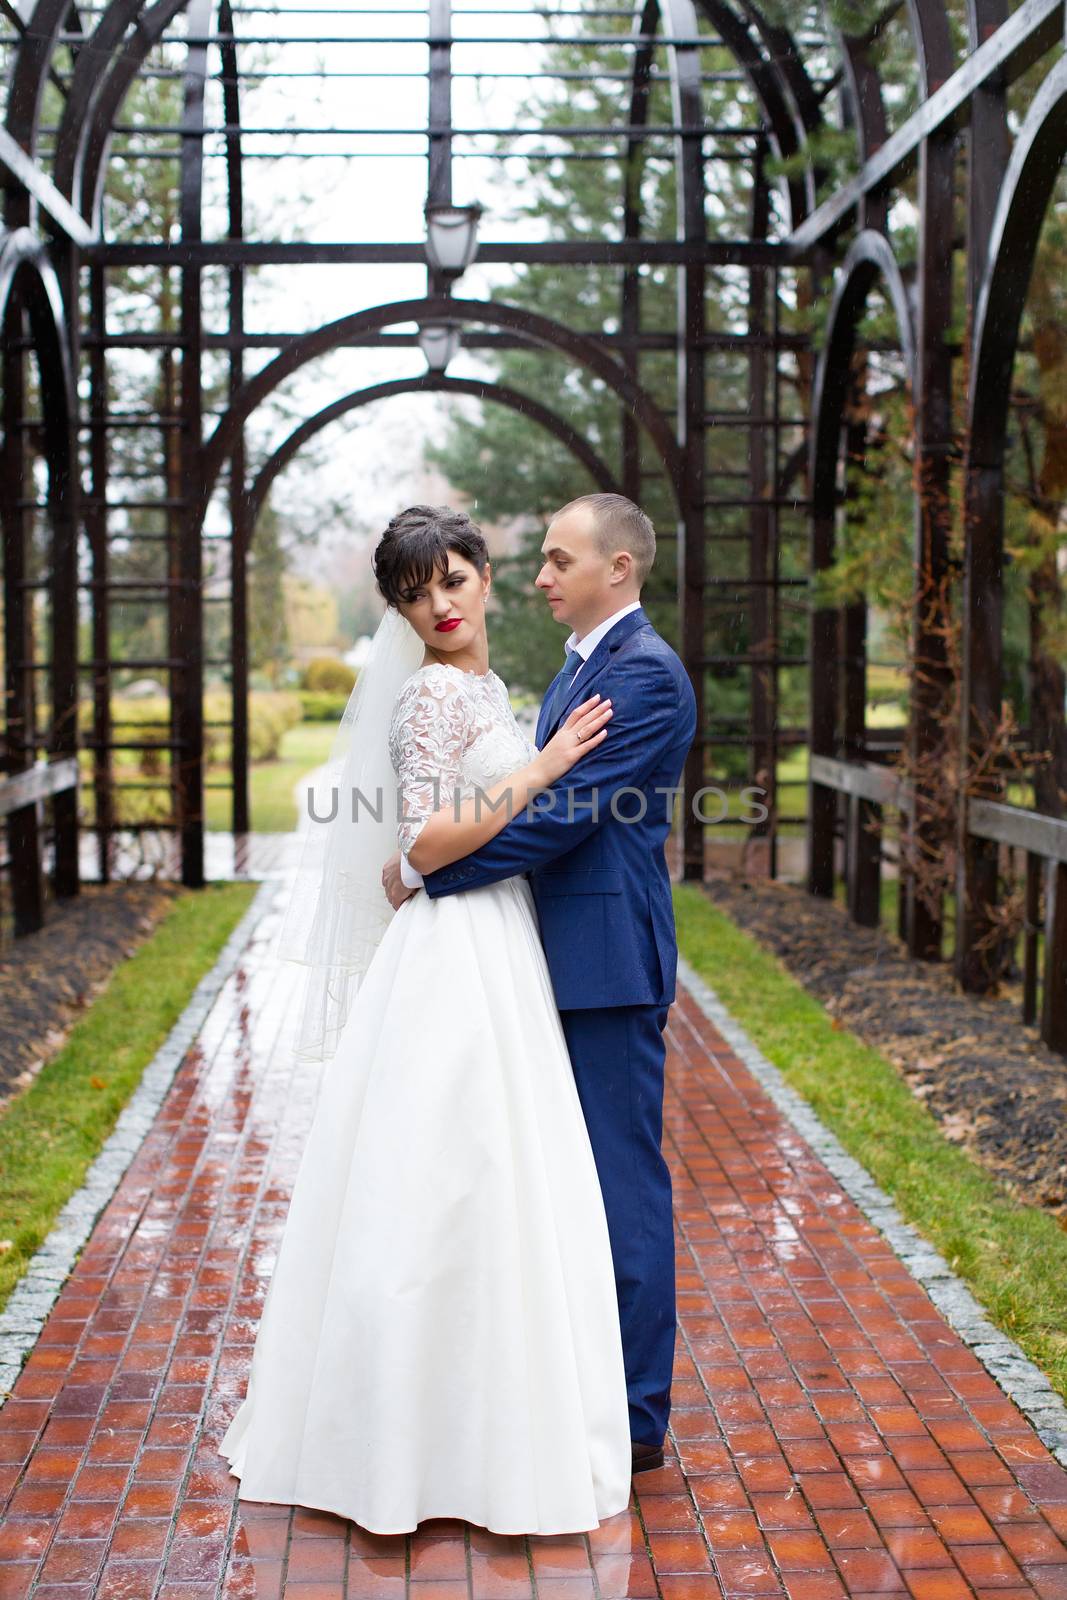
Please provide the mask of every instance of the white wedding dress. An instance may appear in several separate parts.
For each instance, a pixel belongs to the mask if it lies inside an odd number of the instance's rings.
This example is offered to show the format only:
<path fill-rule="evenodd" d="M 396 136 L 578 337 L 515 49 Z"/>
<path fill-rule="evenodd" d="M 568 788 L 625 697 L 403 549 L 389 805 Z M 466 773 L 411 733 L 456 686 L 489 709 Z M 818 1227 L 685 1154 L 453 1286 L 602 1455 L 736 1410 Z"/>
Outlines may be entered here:
<path fill-rule="evenodd" d="M 407 1533 L 425 1518 L 461 1518 L 501 1534 L 587 1531 L 629 1505 L 631 1466 L 627 1397 L 609 1239 L 599 1183 L 525 875 L 436 899 L 417 891 L 391 919 L 357 992 L 333 1057 L 326 1062 L 253 1352 L 247 1393 L 220 1443 L 244 1498 L 326 1509 L 379 1533 Z M 388 745 L 404 802 L 399 845 L 407 851 L 435 806 L 498 782 L 537 753 L 516 722 L 501 678 L 437 663 L 417 669 L 401 687 Z"/>

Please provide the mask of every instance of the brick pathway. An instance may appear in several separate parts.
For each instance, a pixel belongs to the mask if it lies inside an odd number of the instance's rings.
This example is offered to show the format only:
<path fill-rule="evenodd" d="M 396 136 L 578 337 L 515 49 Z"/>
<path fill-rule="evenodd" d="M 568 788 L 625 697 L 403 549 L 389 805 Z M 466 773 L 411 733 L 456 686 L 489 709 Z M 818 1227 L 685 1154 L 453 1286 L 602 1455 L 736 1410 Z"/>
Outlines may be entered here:
<path fill-rule="evenodd" d="M 245 1388 L 247 1361 L 315 1094 L 315 1073 L 289 1067 L 285 1045 L 292 984 L 265 955 L 275 922 L 269 917 L 223 990 L 140 1150 L 94 1232 L 0 1414 L 0 1600 L 206 1600 L 216 1594 L 250 1600 L 362 1600 L 380 1596 L 424 1600 L 612 1600 L 625 1595 L 680 1600 L 785 1594 L 796 1600 L 850 1596 L 1067 1600 L 1067 1474 L 684 991 L 671 1013 L 667 1134 L 677 1205 L 680 1324 L 670 1458 L 663 1470 L 639 1478 L 632 1508 L 586 1538 L 501 1539 L 457 1523 L 426 1524 L 411 1538 L 377 1538 L 327 1513 L 241 1501 L 216 1446 Z"/>

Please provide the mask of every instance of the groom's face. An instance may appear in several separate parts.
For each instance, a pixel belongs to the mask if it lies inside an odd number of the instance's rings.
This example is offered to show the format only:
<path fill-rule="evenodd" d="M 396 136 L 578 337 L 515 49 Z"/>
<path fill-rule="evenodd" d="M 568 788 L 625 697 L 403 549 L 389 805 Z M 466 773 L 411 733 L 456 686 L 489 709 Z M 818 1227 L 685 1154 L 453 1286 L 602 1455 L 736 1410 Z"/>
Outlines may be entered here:
<path fill-rule="evenodd" d="M 616 567 L 613 556 L 603 554 L 596 541 L 593 516 L 588 507 L 579 506 L 558 515 L 549 525 L 542 546 L 543 563 L 534 584 L 544 595 L 554 618 L 582 636 L 620 604 Z"/>

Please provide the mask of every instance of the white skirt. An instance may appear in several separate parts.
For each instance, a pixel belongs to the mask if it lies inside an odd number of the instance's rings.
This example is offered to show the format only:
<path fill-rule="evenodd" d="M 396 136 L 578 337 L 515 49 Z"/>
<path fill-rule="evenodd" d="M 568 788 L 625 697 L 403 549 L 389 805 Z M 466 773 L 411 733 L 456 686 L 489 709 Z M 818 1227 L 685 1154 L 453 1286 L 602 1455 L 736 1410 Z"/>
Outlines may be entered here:
<path fill-rule="evenodd" d="M 433 899 L 419 891 L 393 916 L 354 1001 L 334 1057 L 326 1062 L 253 1352 L 247 1393 L 220 1443 L 244 1498 L 325 1509 L 381 1534 L 408 1533 L 426 1518 L 460 1518 L 502 1534 L 556 1534 L 589 1530 L 629 1505 L 631 1467 L 627 1396 L 609 1239 L 599 1182 L 525 877 Z"/>

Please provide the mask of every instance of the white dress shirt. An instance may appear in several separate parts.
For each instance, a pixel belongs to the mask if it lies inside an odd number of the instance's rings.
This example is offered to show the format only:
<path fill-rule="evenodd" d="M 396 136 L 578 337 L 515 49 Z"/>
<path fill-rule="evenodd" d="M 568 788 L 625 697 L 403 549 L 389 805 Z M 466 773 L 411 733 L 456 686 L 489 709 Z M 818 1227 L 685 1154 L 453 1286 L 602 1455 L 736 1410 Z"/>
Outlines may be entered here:
<path fill-rule="evenodd" d="M 614 625 L 625 616 L 640 608 L 641 602 L 635 601 L 624 606 L 600 623 L 580 640 L 573 630 L 565 642 L 565 651 L 569 654 L 576 650 L 586 662 L 595 648 Z M 422 874 L 410 864 L 405 854 L 400 852 L 400 872 L 402 881 L 406 887 L 414 889 L 422 886 L 424 879 Z M 582 669 L 580 664 L 573 675 L 576 680 Z"/>

